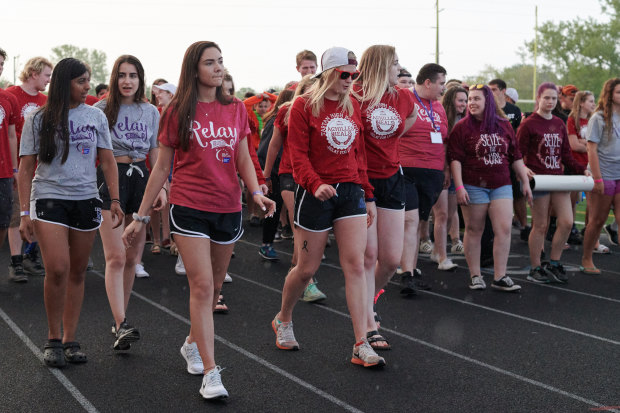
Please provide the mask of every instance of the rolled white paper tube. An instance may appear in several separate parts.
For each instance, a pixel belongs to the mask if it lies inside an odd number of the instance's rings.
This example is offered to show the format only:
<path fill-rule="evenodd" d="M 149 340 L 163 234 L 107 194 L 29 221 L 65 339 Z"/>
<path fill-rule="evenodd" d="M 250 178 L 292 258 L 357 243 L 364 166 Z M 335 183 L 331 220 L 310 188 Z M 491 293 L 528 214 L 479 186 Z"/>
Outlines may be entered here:
<path fill-rule="evenodd" d="M 530 181 L 530 186 L 533 191 L 591 191 L 594 185 L 594 181 L 592 177 L 588 177 L 583 175 L 535 175 Z"/>

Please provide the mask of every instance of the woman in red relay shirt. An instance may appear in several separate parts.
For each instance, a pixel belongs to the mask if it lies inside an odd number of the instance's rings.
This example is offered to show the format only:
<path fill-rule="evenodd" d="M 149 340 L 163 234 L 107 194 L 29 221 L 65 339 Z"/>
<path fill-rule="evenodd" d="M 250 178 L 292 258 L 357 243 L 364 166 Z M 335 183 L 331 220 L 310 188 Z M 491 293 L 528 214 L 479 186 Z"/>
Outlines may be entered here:
<path fill-rule="evenodd" d="M 538 86 L 535 112 L 522 122 L 517 132 L 517 138 L 530 178 L 536 174 L 547 175 L 564 175 L 563 166 L 569 168 L 574 173 L 590 175 L 590 172 L 573 158 L 570 147 L 566 128 L 562 120 L 551 114 L 557 103 L 558 93 L 555 83 L 545 82 Z M 530 273 L 527 278 L 531 281 L 540 283 L 557 282 L 567 282 L 568 278 L 560 262 L 562 251 L 570 233 L 573 221 L 570 193 L 565 191 L 556 191 L 552 192 L 538 192 L 534 198 L 532 210 L 532 229 L 528 240 L 531 265 Z M 541 255 L 548 224 L 549 209 L 552 204 L 557 217 L 557 228 L 553 238 L 550 256 L 550 262 L 541 264 Z"/>
<path fill-rule="evenodd" d="M 467 116 L 455 125 L 450 134 L 448 146 L 452 174 L 456 188 L 458 203 L 462 205 L 463 216 L 465 221 L 464 247 L 466 260 L 470 271 L 469 289 L 478 290 L 487 288 L 480 271 L 480 241 L 484 228 L 487 211 L 491 220 L 495 236 L 493 247 L 494 269 L 494 279 L 491 286 L 501 291 L 518 291 L 521 287 L 515 284 L 506 274 L 506 268 L 510 247 L 510 235 L 512 219 L 512 190 L 509 167 L 512 167 L 523 182 L 523 193 L 531 203 L 531 191 L 519 149 L 516 144 L 514 132 L 508 120 L 498 116 L 499 111 L 491 89 L 485 85 L 473 85 L 469 90 Z"/>
<path fill-rule="evenodd" d="M 126 229 L 123 237 L 127 246 L 142 229 L 153 201 L 167 179 L 173 155 L 175 162 L 170 193 L 170 211 L 171 231 L 184 262 L 190 288 L 190 310 L 191 326 L 189 336 L 181 348 L 181 353 L 187 362 L 187 371 L 192 374 L 204 374 L 200 394 L 207 399 L 228 397 L 228 393 L 221 382 L 220 367 L 215 365 L 213 312 L 228 266 L 235 241 L 243 234 L 239 185 L 237 179 L 237 171 L 251 192 L 256 203 L 270 214 L 274 212 L 275 204 L 261 193 L 246 141 L 249 131 L 246 111 L 242 102 L 225 94 L 222 88 L 224 69 L 220 47 L 213 42 L 199 41 L 190 46 L 185 53 L 177 92 L 163 114 L 159 131 L 160 153 L 149 179 L 142 202 L 133 222 Z"/>
<path fill-rule="evenodd" d="M 385 361 L 375 353 L 367 341 L 365 312 L 368 301 L 363 256 L 366 245 L 366 232 L 374 217 L 374 208 L 367 209 L 365 200 L 373 202 L 373 193 L 366 174 L 362 122 L 358 103 L 350 94 L 350 86 L 360 73 L 356 71 L 357 62 L 353 53 L 344 48 L 334 47 L 326 51 L 322 57 L 322 71 L 316 75 L 318 79 L 306 94 L 297 98 L 290 109 L 288 131 L 289 147 L 295 181 L 299 184 L 295 201 L 295 223 L 298 227 L 295 240 L 298 250 L 298 263 L 288 274 L 283 288 L 281 309 L 272 322 L 278 348 L 286 350 L 296 350 L 300 348 L 293 334 L 292 312 L 305 287 L 320 265 L 329 230 L 333 228 L 339 248 L 339 256 L 345 278 L 346 298 L 353 325 L 355 340 L 351 362 L 366 367 L 384 366 Z"/>
<path fill-rule="evenodd" d="M 374 349 L 390 349 L 387 340 L 378 333 L 373 310 L 373 299 L 387 283 L 398 267 L 402 254 L 404 235 L 404 218 L 405 196 L 403 172 L 400 166 L 398 148 L 398 138 L 414 124 L 417 114 L 415 109 L 413 93 L 407 89 L 395 89 L 401 68 L 394 46 L 375 45 L 370 47 L 363 53 L 360 63 L 360 75 L 354 86 L 354 94 L 360 102 L 364 133 L 365 150 L 367 159 L 367 172 L 370 183 L 373 187 L 374 200 L 367 199 L 367 207 L 376 211 L 376 219 L 368 229 L 364 264 L 367 284 L 367 336 Z"/>

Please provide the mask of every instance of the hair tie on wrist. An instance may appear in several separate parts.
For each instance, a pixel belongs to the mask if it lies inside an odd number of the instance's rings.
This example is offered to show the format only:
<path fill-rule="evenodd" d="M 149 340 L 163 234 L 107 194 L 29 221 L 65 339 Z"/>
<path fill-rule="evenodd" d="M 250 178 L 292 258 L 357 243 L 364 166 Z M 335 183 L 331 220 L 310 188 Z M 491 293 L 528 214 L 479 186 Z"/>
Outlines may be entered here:
<path fill-rule="evenodd" d="M 116 202 L 120 205 L 121 203 L 119 199 L 115 198 L 110 200 L 112 201 L 110 202 Z"/>

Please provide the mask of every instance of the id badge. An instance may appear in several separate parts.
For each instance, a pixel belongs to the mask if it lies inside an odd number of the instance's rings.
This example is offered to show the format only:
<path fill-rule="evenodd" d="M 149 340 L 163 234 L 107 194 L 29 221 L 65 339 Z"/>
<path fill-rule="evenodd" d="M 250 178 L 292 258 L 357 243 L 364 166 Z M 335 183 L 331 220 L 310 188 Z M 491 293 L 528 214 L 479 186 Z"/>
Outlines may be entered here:
<path fill-rule="evenodd" d="M 435 144 L 443 144 L 443 141 L 442 136 L 440 132 L 430 132 L 430 134 L 431 142 Z"/>

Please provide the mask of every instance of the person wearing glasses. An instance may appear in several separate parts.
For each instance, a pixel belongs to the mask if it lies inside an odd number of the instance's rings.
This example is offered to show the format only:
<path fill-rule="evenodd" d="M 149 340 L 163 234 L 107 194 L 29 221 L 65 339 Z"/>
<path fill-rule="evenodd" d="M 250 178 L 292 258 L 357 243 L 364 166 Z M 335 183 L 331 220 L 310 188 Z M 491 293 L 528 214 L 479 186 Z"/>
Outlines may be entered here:
<path fill-rule="evenodd" d="M 549 175 L 564 175 L 564 168 L 568 168 L 575 174 L 584 174 L 589 177 L 590 172 L 573 158 L 571 151 L 566 127 L 563 121 L 552 114 L 558 99 L 558 91 L 554 83 L 544 82 L 537 89 L 535 112 L 523 121 L 517 132 L 517 138 L 530 178 L 536 174 Z M 535 192 L 532 209 L 532 228 L 528 241 L 531 265 L 528 280 L 539 283 L 547 283 L 552 282 L 567 283 L 568 277 L 560 261 L 564 246 L 569 236 L 573 221 L 570 193 L 566 191 L 540 192 Z M 557 220 L 557 227 L 551 243 L 550 262 L 541 263 L 541 255 L 547 231 L 549 212 L 552 203 Z"/>
<path fill-rule="evenodd" d="M 320 265 L 329 232 L 332 227 L 338 244 L 340 262 L 344 273 L 347 304 L 352 321 L 355 341 L 351 363 L 368 367 L 377 367 L 385 365 L 385 360 L 377 354 L 369 344 L 366 334 L 366 309 L 369 298 L 364 271 L 364 253 L 367 237 L 367 228 L 374 220 L 374 207 L 366 205 L 374 202 L 373 189 L 368 180 L 362 130 L 363 126 L 359 104 L 350 94 L 352 82 L 360 75 L 356 70 L 357 63 L 355 55 L 346 48 L 335 47 L 327 50 L 321 57 L 321 71 L 315 75 L 318 79 L 305 94 L 296 99 L 290 109 L 288 129 L 289 147 L 295 181 L 299 184 L 296 194 L 294 219 L 298 229 L 294 240 L 298 250 L 297 265 L 290 270 L 283 287 L 281 308 L 272 321 L 272 327 L 276 335 L 276 347 L 285 350 L 299 350 L 299 345 L 294 336 L 292 318 L 293 309 L 304 289 Z"/>
<path fill-rule="evenodd" d="M 375 45 L 368 48 L 362 55 L 360 63 L 360 75 L 355 84 L 353 94 L 360 102 L 364 133 L 365 150 L 367 158 L 367 171 L 370 183 L 373 187 L 374 200 L 368 200 L 367 207 L 375 210 L 376 219 L 368 229 L 364 264 L 368 291 L 367 296 L 367 338 L 372 347 L 377 350 L 389 350 L 390 346 L 387 340 L 378 333 L 373 310 L 373 299 L 387 283 L 398 267 L 403 248 L 405 192 L 403 175 L 399 160 L 398 147 L 398 140 L 402 133 L 412 127 L 417 117 L 413 95 L 409 89 L 395 89 L 401 69 L 394 46 Z"/>
<path fill-rule="evenodd" d="M 531 204 L 532 196 L 521 154 L 517 145 L 514 132 L 508 120 L 501 116 L 492 91 L 488 86 L 479 84 L 470 87 L 469 92 L 466 117 L 454 126 L 448 141 L 449 156 L 458 202 L 462 207 L 465 224 L 464 246 L 466 259 L 470 273 L 469 289 L 480 290 L 487 288 L 480 270 L 480 242 L 488 212 L 495 235 L 493 246 L 494 272 L 492 288 L 502 291 L 518 291 L 522 288 L 506 275 L 507 262 L 510 249 L 512 213 L 512 187 L 510 177 L 511 166 L 524 184 L 521 191 Z"/>

